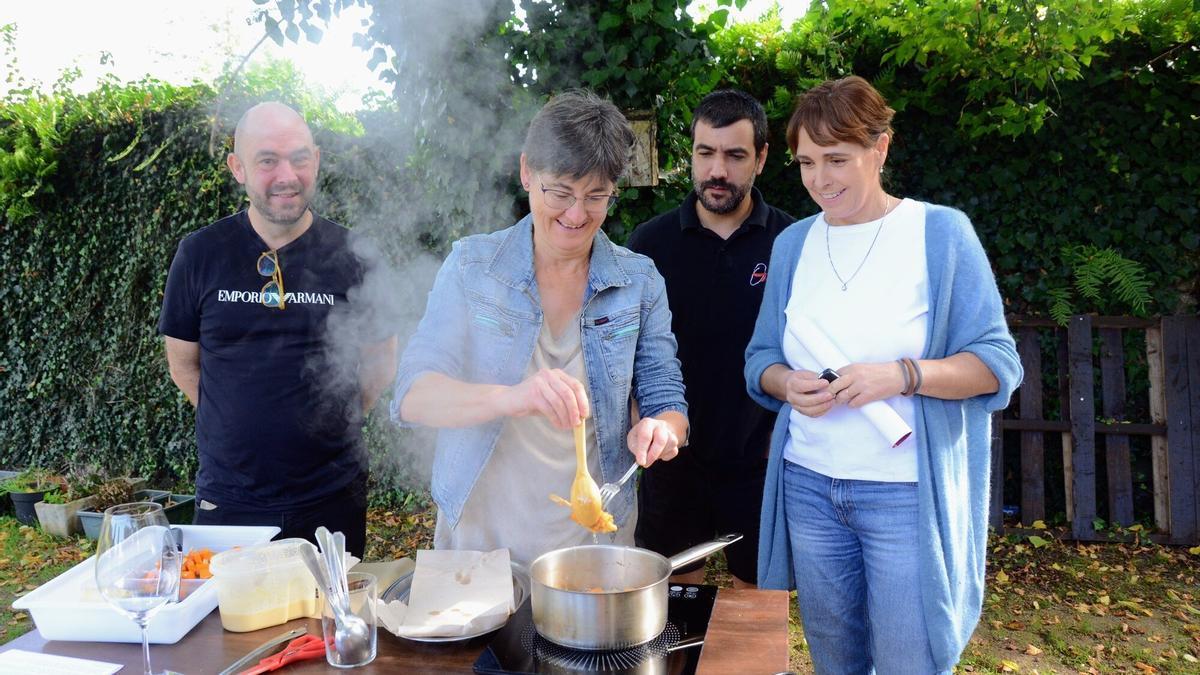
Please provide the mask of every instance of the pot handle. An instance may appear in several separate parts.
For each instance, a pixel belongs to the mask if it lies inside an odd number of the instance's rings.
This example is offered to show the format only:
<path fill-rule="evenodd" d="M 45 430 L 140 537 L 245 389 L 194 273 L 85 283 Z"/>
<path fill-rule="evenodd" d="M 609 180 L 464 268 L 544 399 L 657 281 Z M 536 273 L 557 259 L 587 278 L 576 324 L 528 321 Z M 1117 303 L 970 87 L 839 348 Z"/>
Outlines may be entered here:
<path fill-rule="evenodd" d="M 681 567 L 701 559 L 724 548 L 729 545 L 742 539 L 743 535 L 739 533 L 732 533 L 718 537 L 711 541 L 694 546 L 670 557 L 668 561 L 673 571 L 677 570 Z"/>

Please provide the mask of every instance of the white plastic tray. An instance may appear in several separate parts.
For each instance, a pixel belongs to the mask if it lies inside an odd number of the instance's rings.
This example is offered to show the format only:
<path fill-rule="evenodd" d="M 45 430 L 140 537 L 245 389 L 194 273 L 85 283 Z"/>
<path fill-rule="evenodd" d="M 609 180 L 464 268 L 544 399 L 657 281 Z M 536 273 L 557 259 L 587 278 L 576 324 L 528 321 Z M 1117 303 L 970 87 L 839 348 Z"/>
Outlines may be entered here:
<path fill-rule="evenodd" d="M 141 635 L 137 625 L 130 618 L 107 603 L 96 589 L 93 568 L 95 559 L 94 555 L 15 601 L 12 607 L 29 611 L 40 634 L 47 640 L 141 643 Z M 218 600 L 215 585 L 209 580 L 180 602 L 167 604 L 148 621 L 148 640 L 155 644 L 172 644 L 177 642 L 217 606 Z M 237 546 L 246 546 L 268 541 L 280 531 L 276 526 L 221 526 L 177 525 L 181 531 L 184 551 L 206 547 L 218 552 Z"/>

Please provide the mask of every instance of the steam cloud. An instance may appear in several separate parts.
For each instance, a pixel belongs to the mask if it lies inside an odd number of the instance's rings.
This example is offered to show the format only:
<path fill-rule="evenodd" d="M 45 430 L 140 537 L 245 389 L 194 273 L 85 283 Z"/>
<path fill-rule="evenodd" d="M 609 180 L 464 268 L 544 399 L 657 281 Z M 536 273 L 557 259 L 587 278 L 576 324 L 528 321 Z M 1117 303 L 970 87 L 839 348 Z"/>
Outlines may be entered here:
<path fill-rule="evenodd" d="M 521 141 L 535 106 L 513 103 L 526 98 L 512 84 L 503 54 L 484 40 L 498 16 L 510 15 L 513 6 L 504 0 L 465 0 L 453 3 L 429 3 L 410 0 L 376 1 L 372 21 L 384 28 L 389 43 L 399 46 L 393 63 L 397 77 L 390 107 L 363 115 L 367 135 L 357 143 L 367 151 L 332 152 L 323 147 L 321 175 L 361 186 L 350 225 L 354 251 L 368 265 L 364 283 L 351 293 L 349 307 L 334 314 L 327 327 L 335 380 L 355 382 L 360 336 L 396 334 L 400 354 L 423 314 L 427 295 L 450 242 L 469 233 L 494 231 L 510 225 L 517 219 L 509 187 L 516 179 Z M 389 424 L 374 425 L 386 428 L 381 439 L 389 449 L 382 467 L 377 456 L 374 477 L 410 489 L 429 484 L 434 446 L 432 430 L 397 430 Z M 374 415 L 386 414 L 386 405 L 379 405 Z M 318 193 L 315 208 L 322 210 L 322 196 Z M 385 177 L 401 175 L 399 183 Z M 390 385 L 382 399 L 390 400 Z"/>

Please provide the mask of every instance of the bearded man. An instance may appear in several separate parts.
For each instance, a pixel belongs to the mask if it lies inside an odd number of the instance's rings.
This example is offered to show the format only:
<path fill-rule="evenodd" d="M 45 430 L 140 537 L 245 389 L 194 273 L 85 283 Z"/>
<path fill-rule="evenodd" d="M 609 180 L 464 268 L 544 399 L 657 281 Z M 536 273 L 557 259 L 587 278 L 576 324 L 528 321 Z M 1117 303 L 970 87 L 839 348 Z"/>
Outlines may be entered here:
<path fill-rule="evenodd" d="M 669 556 L 720 533 L 741 532 L 745 538 L 724 550 L 736 586 L 751 587 L 755 584 L 759 522 L 769 437 L 775 417 L 749 399 L 743 378 L 744 352 L 753 330 L 763 295 L 772 245 L 776 236 L 796 219 L 765 202 L 753 183 L 764 167 L 768 151 L 766 115 L 761 105 L 750 95 L 738 90 L 718 90 L 705 97 L 693 113 L 692 173 L 694 188 L 679 207 L 638 226 L 628 240 L 627 248 L 651 257 L 665 280 L 691 421 L 688 447 L 672 462 L 655 464 L 644 471 L 639 489 L 638 545 Z M 679 583 L 702 583 L 703 568 L 693 563 L 671 578 Z"/>
<path fill-rule="evenodd" d="M 303 117 L 284 104 L 269 102 L 251 107 L 238 122 L 227 166 L 248 195 L 249 207 L 190 234 L 180 243 L 168 274 L 160 322 L 171 378 L 196 409 L 195 425 L 200 467 L 196 479 L 196 525 L 278 525 L 281 537 L 312 538 L 318 525 L 346 534 L 347 549 L 361 558 L 365 546 L 367 458 L 362 436 L 363 420 L 395 373 L 396 337 L 382 330 L 362 329 L 360 288 L 369 266 L 351 251 L 349 230 L 314 213 L 309 206 L 316 189 L 320 152 Z"/>

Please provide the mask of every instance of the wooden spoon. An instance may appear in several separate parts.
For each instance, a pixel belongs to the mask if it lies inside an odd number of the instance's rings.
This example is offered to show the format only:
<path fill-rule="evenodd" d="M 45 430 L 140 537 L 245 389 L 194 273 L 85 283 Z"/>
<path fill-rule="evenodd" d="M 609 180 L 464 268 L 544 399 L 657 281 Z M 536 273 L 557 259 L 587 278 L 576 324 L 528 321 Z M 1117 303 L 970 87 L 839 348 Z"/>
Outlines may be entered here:
<path fill-rule="evenodd" d="M 612 515 L 603 510 L 599 487 L 588 471 L 586 453 L 586 422 L 581 422 L 574 430 L 574 435 L 577 465 L 576 473 L 571 489 L 571 498 L 570 502 L 552 494 L 551 499 L 558 503 L 572 508 L 571 519 L 592 532 L 614 533 L 617 529 Z"/>

